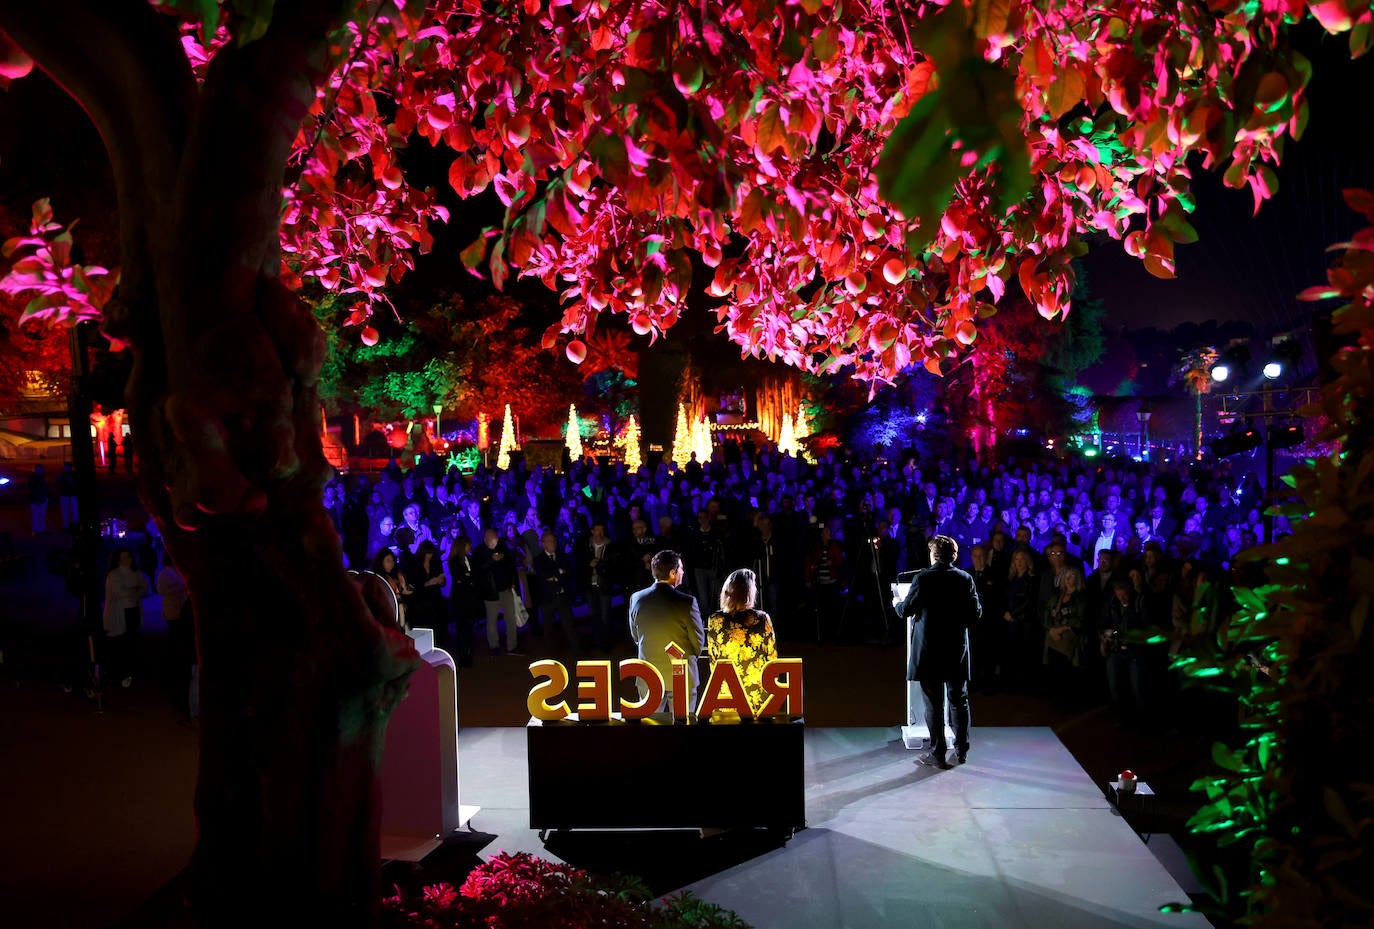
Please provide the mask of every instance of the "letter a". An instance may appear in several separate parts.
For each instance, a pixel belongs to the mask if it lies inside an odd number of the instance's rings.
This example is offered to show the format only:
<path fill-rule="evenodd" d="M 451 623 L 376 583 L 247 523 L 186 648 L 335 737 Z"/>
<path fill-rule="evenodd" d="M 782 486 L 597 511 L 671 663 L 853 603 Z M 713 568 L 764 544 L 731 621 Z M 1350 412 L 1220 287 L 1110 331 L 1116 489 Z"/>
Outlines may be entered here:
<path fill-rule="evenodd" d="M 703 691 L 697 714 L 699 719 L 706 719 L 717 710 L 724 709 L 735 710 L 741 718 L 751 718 L 754 714 L 746 695 L 737 669 L 733 662 L 725 661 L 718 661 L 712 667 L 708 681 Z"/>

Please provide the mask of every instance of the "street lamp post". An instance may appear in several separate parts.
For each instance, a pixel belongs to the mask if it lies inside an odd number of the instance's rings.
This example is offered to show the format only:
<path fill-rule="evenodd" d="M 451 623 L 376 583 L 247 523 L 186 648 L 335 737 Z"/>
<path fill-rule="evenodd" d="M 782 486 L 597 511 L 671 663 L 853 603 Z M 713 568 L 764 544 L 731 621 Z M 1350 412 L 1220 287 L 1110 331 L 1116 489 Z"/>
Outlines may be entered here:
<path fill-rule="evenodd" d="M 1136 416 L 1140 426 L 1141 446 L 1141 451 L 1142 459 L 1148 461 L 1149 457 L 1148 436 L 1148 425 L 1152 415 L 1152 409 L 1149 401 L 1145 401 L 1136 413 Z"/>
<path fill-rule="evenodd" d="M 440 418 L 443 406 L 439 401 L 432 404 L 432 410 L 435 415 L 435 424 L 434 428 L 436 441 L 442 438 Z"/>

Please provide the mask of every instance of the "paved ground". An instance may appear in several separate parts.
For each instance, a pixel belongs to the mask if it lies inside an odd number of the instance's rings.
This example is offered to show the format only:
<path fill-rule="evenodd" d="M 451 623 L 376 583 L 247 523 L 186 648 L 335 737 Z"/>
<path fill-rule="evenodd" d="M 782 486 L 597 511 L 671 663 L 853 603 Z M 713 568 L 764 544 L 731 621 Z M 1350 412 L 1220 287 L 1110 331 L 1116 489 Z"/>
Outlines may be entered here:
<path fill-rule="evenodd" d="M 65 694 L 62 685 L 83 662 L 86 645 L 73 626 L 74 603 L 48 568 L 48 557 L 64 543 L 56 510 L 50 514 L 51 533 L 36 540 L 28 535 L 28 514 L 22 493 L 25 474 L 0 462 L 0 471 L 16 479 L 0 491 L 0 532 L 12 532 L 21 551 L 31 556 L 22 576 L 0 580 L 0 804 L 0 923 L 9 929 L 40 927 L 79 929 L 118 924 L 172 881 L 188 859 L 194 838 L 191 799 L 195 775 L 197 730 L 185 717 L 181 697 L 155 675 L 144 676 L 130 690 L 107 689 L 99 706 L 79 691 Z M 1194 803 L 1186 787 L 1207 765 L 1209 739 L 1204 722 L 1185 732 L 1174 728 L 1123 729 L 1102 705 L 1068 711 L 1031 696 L 974 694 L 974 726 L 1050 726 L 1098 784 L 1130 766 L 1160 793 L 1160 831 L 1179 834 Z M 808 724 L 818 726 L 891 726 L 904 719 L 902 651 L 863 645 L 823 649 L 800 645 L 788 651 L 806 659 Z M 485 656 L 481 645 L 475 665 L 460 672 L 460 718 L 464 727 L 523 725 L 530 678 L 522 658 Z M 128 478 L 102 476 L 102 493 L 111 515 L 137 515 Z M 426 879 L 460 879 L 479 848 L 434 856 L 426 869 Z M 165 627 L 150 609 L 142 642 L 145 665 L 156 668 L 165 642 Z"/>

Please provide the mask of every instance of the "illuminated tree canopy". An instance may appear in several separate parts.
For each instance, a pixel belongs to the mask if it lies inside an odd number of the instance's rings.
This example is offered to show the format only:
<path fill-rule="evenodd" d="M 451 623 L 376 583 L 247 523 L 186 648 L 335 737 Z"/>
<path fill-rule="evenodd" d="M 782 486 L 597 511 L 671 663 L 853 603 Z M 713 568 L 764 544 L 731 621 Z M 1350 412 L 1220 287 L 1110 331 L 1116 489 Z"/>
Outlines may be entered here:
<path fill-rule="evenodd" d="M 684 306 L 696 253 L 709 268 L 723 328 L 746 350 L 812 369 L 852 363 L 862 376 L 888 376 L 915 358 L 933 368 L 968 341 L 1014 277 L 1047 319 L 1068 311 L 1073 278 L 1068 263 L 1086 230 L 1106 230 L 1158 275 L 1172 274 L 1174 244 L 1190 241 L 1187 153 L 1198 150 L 1259 201 L 1271 194 L 1282 137 L 1302 130 L 1309 68 L 1285 46 L 1282 26 L 1303 13 L 1303 3 L 1091 3 L 847 4 L 825 2 L 575 3 L 436 3 L 415 18 L 380 11 L 352 36 L 354 55 L 321 96 L 296 145 L 306 159 L 283 233 L 297 272 L 361 295 L 357 321 L 408 259 L 400 240 L 425 248 L 424 221 L 441 218 L 429 194 L 407 186 L 396 149 L 415 134 L 455 150 L 448 180 L 464 196 L 492 186 L 507 208 L 505 223 L 463 254 L 465 264 L 484 264 L 499 286 L 509 272 L 537 276 L 566 299 L 559 331 L 590 333 L 600 311 L 625 313 L 640 333 L 669 329 Z M 1312 8 L 1332 32 L 1352 27 L 1356 14 L 1327 3 Z M 1351 46 L 1361 52 L 1370 17 L 1366 3 Z"/>
<path fill-rule="evenodd" d="M 915 359 L 936 372 L 969 344 L 1013 280 L 1047 320 L 1069 313 L 1073 258 L 1088 231 L 1108 232 L 1155 275 L 1172 276 L 1175 245 L 1192 241 L 1189 153 L 1262 201 L 1274 192 L 1283 139 L 1303 132 L 1310 65 L 1287 45 L 1285 27 L 1311 14 L 1331 33 L 1349 32 L 1352 54 L 1366 50 L 1371 6 L 1359 0 L 1213 0 L 1209 3 L 974 0 L 949 4 L 812 0 L 712 0 L 691 4 L 570 0 L 386 2 L 363 3 L 331 39 L 339 63 L 321 86 L 292 146 L 282 225 L 283 279 L 347 296 L 339 323 L 362 326 L 448 217 L 433 190 L 417 187 L 403 168 L 406 146 L 427 144 L 452 150 L 448 181 L 462 197 L 492 188 L 506 208 L 505 219 L 462 252 L 461 262 L 502 286 L 512 273 L 536 277 L 561 294 L 565 309 L 544 344 L 591 335 L 600 312 L 624 313 L 641 335 L 665 332 L 676 322 L 704 263 L 722 328 L 744 351 L 818 371 L 850 365 L 861 378 L 887 378 Z M 201 78 L 226 42 L 248 41 L 268 27 L 270 4 L 169 0 L 162 8 L 190 16 L 182 38 L 190 65 Z"/>

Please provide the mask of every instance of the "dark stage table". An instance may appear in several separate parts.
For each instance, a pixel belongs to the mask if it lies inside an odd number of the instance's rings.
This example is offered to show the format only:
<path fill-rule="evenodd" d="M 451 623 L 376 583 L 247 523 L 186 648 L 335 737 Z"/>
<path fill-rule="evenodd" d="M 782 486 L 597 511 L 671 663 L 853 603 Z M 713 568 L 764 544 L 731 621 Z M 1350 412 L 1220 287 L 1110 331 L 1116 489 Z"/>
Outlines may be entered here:
<path fill-rule="evenodd" d="M 805 827 L 804 764 L 804 720 L 668 724 L 640 721 L 581 722 L 572 717 L 552 723 L 531 719 L 527 727 L 530 827 L 539 830 L 594 829 L 767 828 L 788 832 Z"/>

